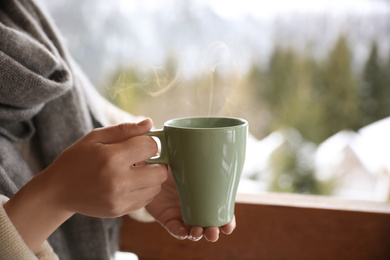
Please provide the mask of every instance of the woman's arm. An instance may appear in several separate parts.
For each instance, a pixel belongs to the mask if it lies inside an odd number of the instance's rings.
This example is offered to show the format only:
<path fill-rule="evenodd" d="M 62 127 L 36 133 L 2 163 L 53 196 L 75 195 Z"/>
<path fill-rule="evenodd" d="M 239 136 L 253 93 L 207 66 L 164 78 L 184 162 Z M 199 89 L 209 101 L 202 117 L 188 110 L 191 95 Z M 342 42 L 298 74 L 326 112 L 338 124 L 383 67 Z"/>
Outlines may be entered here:
<path fill-rule="evenodd" d="M 34 251 L 44 242 L 51 233 L 76 212 L 85 215 L 97 217 L 118 217 L 145 206 L 160 192 L 161 184 L 167 179 L 167 170 L 165 166 L 149 164 L 138 166 L 133 165 L 154 156 L 157 151 L 156 143 L 149 137 L 140 135 L 149 131 L 152 126 L 152 121 L 148 119 L 136 124 L 124 124 L 111 127 L 96 129 L 81 139 L 62 153 L 53 164 L 36 176 L 8 201 L 4 206 L 6 213 L 29 248 Z"/>
<path fill-rule="evenodd" d="M 4 205 L 4 209 L 9 218 L 19 234 L 28 247 L 34 252 L 50 235 L 56 229 L 67 219 L 74 214 L 56 205 L 51 189 L 45 186 L 49 185 L 48 181 L 44 178 L 44 174 L 40 174 L 35 177 L 18 192 L 7 202 Z"/>
<path fill-rule="evenodd" d="M 53 260 L 58 260 L 57 256 L 47 242 L 44 243 L 33 253 L 23 240 L 8 217 L 4 209 L 3 204 L 7 202 L 8 198 L 0 194 L 0 229 L 2 234 L 0 237 L 0 259 L 3 260 L 15 259 L 32 260 L 42 259 Z"/>

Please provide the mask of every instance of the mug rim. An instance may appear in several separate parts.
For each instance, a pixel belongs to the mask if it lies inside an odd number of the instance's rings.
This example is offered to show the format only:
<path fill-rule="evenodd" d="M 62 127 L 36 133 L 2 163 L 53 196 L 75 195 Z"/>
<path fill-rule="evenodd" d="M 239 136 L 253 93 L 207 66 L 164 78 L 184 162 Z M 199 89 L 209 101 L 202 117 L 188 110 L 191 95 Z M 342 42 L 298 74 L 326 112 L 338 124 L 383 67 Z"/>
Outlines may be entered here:
<path fill-rule="evenodd" d="M 215 116 L 194 116 L 192 117 L 184 117 L 171 119 L 169 120 L 164 123 L 164 127 L 170 128 L 181 129 L 188 129 L 205 130 L 209 130 L 213 129 L 214 130 L 232 128 L 239 127 L 243 127 L 248 125 L 248 121 L 244 119 L 236 117 Z M 233 124 L 224 126 L 209 127 L 205 127 L 183 126 L 171 125 L 175 122 L 188 120 L 192 119 L 196 120 L 200 119 L 204 119 L 202 120 L 208 119 L 215 120 L 219 119 L 235 121 L 237 123 Z"/>

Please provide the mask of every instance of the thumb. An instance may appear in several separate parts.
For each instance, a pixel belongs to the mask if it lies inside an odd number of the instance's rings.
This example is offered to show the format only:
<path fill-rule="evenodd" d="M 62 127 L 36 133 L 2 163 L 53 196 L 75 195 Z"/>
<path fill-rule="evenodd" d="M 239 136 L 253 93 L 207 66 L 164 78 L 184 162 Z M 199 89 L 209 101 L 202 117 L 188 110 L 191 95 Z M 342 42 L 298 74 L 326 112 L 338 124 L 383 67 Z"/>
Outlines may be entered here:
<path fill-rule="evenodd" d="M 137 123 L 124 123 L 113 126 L 105 127 L 96 129 L 89 133 L 86 137 L 87 138 L 96 142 L 107 144 L 117 143 L 122 142 L 132 137 L 140 135 L 150 131 L 153 125 L 151 118 L 147 118 Z"/>

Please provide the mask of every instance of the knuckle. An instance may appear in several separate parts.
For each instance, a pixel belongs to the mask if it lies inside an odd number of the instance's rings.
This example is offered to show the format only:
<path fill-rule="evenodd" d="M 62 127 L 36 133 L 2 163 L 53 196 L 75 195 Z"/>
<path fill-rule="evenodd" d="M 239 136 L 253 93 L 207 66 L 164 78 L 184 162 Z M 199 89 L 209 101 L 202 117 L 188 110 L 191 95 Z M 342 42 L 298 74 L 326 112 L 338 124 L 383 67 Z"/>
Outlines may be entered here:
<path fill-rule="evenodd" d="M 102 128 L 96 128 L 94 129 L 88 133 L 82 138 L 86 139 L 95 139 L 100 135 L 101 129 Z"/>
<path fill-rule="evenodd" d="M 165 165 L 157 165 L 156 168 L 156 175 L 159 182 L 160 183 L 162 183 L 166 181 L 168 177 L 168 172 Z"/>
<path fill-rule="evenodd" d="M 121 123 L 117 125 L 117 128 L 119 132 L 125 136 L 129 134 L 130 131 L 131 133 L 132 127 L 135 125 L 132 123 Z"/>
<path fill-rule="evenodd" d="M 126 182 L 123 177 L 121 173 L 105 170 L 107 171 L 102 171 L 101 173 L 96 175 L 96 177 L 97 181 L 95 183 L 100 186 L 99 190 L 103 193 L 104 193 L 106 198 L 110 201 L 112 201 L 116 202 L 121 198 L 121 194 L 123 194 L 126 190 Z"/>
<path fill-rule="evenodd" d="M 122 201 L 118 198 L 112 198 L 112 197 L 106 200 L 105 207 L 107 211 L 110 215 L 115 216 L 119 216 L 122 214 L 123 208 Z"/>
<path fill-rule="evenodd" d="M 147 146 L 148 152 L 149 150 L 151 154 L 152 152 L 152 155 L 156 154 L 158 151 L 158 146 L 156 142 L 153 138 L 149 136 L 145 136 L 146 141 L 145 144 Z"/>
<path fill-rule="evenodd" d="M 105 178 L 106 180 L 106 193 L 110 196 L 114 198 L 115 198 L 115 196 L 118 192 L 118 186 L 117 184 L 118 182 L 115 177 L 110 177 L 112 176 Z M 108 175 L 112 175 L 110 174 L 108 173 Z"/>

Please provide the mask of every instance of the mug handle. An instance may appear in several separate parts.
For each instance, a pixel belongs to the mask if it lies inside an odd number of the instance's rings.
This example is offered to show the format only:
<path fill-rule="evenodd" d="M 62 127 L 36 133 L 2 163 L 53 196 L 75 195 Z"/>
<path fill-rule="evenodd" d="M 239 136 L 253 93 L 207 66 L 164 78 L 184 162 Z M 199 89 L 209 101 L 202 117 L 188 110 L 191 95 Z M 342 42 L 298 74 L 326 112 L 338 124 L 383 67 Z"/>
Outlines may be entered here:
<path fill-rule="evenodd" d="M 169 159 L 167 151 L 166 142 L 166 138 L 164 130 L 155 130 L 144 134 L 143 135 L 155 137 L 159 139 L 161 143 L 161 151 L 159 155 L 160 156 L 153 157 L 145 161 L 148 163 L 154 163 L 169 164 Z"/>

